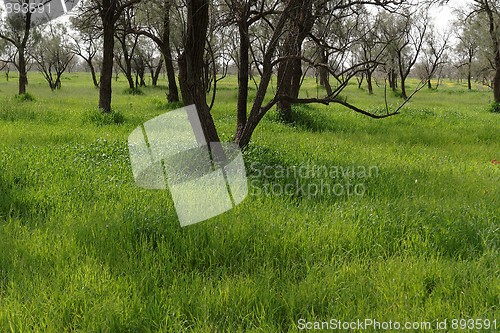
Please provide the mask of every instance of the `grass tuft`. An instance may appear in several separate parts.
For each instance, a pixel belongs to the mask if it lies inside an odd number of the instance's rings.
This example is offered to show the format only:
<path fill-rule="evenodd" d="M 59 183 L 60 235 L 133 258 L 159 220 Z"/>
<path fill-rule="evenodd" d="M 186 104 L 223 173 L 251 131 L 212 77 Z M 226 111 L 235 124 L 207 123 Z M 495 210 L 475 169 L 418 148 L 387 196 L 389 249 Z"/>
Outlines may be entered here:
<path fill-rule="evenodd" d="M 29 101 L 35 101 L 35 99 L 33 95 L 29 93 L 21 93 L 23 94 L 19 94 L 15 95 L 16 100 L 24 102 Z"/>
<path fill-rule="evenodd" d="M 144 91 L 142 89 L 138 88 L 129 88 L 124 90 L 124 93 L 130 95 L 144 95 Z"/>
<path fill-rule="evenodd" d="M 98 126 L 115 125 L 119 125 L 125 123 L 125 116 L 121 112 L 117 111 L 112 111 L 108 113 L 103 112 L 99 109 L 92 109 L 83 113 L 83 123 L 86 124 L 90 123 L 94 124 Z"/>
<path fill-rule="evenodd" d="M 500 113 L 500 103 L 498 102 L 494 102 L 489 106 L 488 111 L 492 113 Z"/>

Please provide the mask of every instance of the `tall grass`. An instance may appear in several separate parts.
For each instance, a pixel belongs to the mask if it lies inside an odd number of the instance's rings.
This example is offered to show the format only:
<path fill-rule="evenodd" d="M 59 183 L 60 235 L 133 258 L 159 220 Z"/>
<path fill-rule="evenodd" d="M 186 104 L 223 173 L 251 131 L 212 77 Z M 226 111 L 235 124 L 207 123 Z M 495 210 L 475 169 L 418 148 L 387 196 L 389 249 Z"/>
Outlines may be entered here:
<path fill-rule="evenodd" d="M 15 82 L 0 82 L 0 133 L 0 332 L 297 332 L 299 320 L 316 321 L 374 319 L 381 321 L 431 321 L 461 318 L 499 320 L 499 260 L 500 168 L 490 160 L 500 160 L 500 122 L 498 115 L 487 111 L 491 92 L 478 87 L 470 93 L 464 87 L 450 82 L 435 91 L 422 91 L 398 116 L 383 120 L 371 120 L 335 105 L 297 107 L 295 123 L 281 124 L 272 111 L 257 129 L 251 144 L 244 153 L 249 176 L 250 194 L 240 206 L 211 220 L 181 230 L 168 191 L 146 191 L 135 186 L 128 158 L 127 136 L 137 125 L 180 105 L 167 105 L 163 89 L 144 88 L 142 95 L 128 95 L 124 79 L 116 83 L 113 108 L 121 117 L 119 122 L 93 117 L 98 95 L 87 74 L 71 73 L 60 91 L 51 92 L 36 74 L 29 78 L 32 101 L 15 99 Z M 229 141 L 234 133 L 236 118 L 236 77 L 222 81 L 213 115 L 222 138 Z M 361 195 L 337 195 L 330 193 L 264 193 L 265 184 L 278 187 L 297 183 L 303 185 L 361 183 L 366 191 Z M 323 166 L 327 168 L 376 167 L 377 174 L 303 177 L 262 174 L 266 165 L 273 170 L 292 170 L 301 166 Z M 371 96 L 352 85 L 345 93 L 347 100 L 369 109 L 384 107 L 382 86 Z M 319 91 L 313 80 L 306 80 L 303 93 L 313 96 Z M 400 100 L 390 95 L 389 104 L 396 105 Z"/>

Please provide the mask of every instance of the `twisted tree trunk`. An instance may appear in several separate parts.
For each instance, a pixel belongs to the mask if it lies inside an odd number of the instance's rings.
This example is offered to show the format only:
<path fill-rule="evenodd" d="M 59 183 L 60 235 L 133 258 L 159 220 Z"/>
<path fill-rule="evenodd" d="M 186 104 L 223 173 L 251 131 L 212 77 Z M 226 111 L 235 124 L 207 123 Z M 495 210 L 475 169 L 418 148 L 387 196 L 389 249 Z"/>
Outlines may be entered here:
<path fill-rule="evenodd" d="M 185 105 L 195 105 L 201 124 L 204 136 L 207 143 L 220 141 L 213 119 L 206 101 L 206 93 L 203 80 L 204 70 L 203 72 L 206 36 L 209 20 L 209 0 L 192 0 L 188 2 L 187 25 L 187 37 L 184 52 L 179 58 L 179 80 L 182 97 Z"/>

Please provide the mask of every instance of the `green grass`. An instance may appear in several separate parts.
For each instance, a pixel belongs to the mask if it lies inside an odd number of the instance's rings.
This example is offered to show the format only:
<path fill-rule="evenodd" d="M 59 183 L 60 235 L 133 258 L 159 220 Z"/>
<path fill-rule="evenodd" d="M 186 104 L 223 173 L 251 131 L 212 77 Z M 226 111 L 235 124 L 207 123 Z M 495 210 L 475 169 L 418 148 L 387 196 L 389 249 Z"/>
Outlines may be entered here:
<path fill-rule="evenodd" d="M 492 93 L 479 86 L 469 93 L 464 86 L 449 81 L 436 91 L 423 90 L 398 116 L 375 121 L 335 105 L 295 107 L 296 122 L 286 125 L 279 122 L 271 111 L 256 130 L 252 143 L 244 153 L 250 180 L 250 194 L 240 206 L 208 221 L 181 230 L 169 192 L 140 190 L 134 183 L 128 158 L 127 137 L 138 124 L 180 106 L 166 104 L 165 89 L 144 88 L 141 95 L 129 95 L 125 80 L 115 83 L 113 101 L 114 115 L 107 118 L 96 115 L 97 94 L 87 74 L 68 73 L 60 91 L 51 92 L 39 75 L 30 74 L 29 99 L 15 98 L 16 82 L 0 82 L 0 332 L 297 332 L 299 320 L 316 321 L 374 319 L 381 321 L 434 321 L 454 318 L 495 320 L 500 327 L 499 229 L 500 211 L 500 167 L 490 160 L 500 160 L 500 115 L 488 111 Z M 236 77 L 220 81 L 221 88 L 213 114 L 222 138 L 229 141 L 234 133 L 236 117 Z M 371 175 L 300 177 L 262 174 L 265 164 L 274 170 L 313 166 L 375 168 L 379 171 Z M 300 186 L 362 184 L 364 196 L 298 192 L 283 196 L 264 192 L 265 185 L 283 186 L 298 181 Z M 350 102 L 373 110 L 384 106 L 383 88 L 377 88 L 373 97 L 351 85 L 344 94 Z M 313 97 L 318 93 L 315 81 L 307 80 L 302 95 Z M 400 101 L 390 93 L 389 102 L 394 106 Z"/>

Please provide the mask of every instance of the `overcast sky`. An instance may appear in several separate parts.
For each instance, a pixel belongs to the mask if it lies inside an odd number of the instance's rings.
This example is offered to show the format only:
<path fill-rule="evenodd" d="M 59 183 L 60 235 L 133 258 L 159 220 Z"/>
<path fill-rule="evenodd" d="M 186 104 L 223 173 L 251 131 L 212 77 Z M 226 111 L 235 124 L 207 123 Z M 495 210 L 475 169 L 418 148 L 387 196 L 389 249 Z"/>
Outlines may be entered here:
<path fill-rule="evenodd" d="M 472 2 L 472 0 L 450 0 L 446 6 L 442 6 L 437 8 L 433 8 L 431 11 L 433 16 L 436 28 L 442 31 L 449 28 L 449 22 L 455 19 L 453 13 L 453 9 L 463 7 L 468 4 Z"/>

